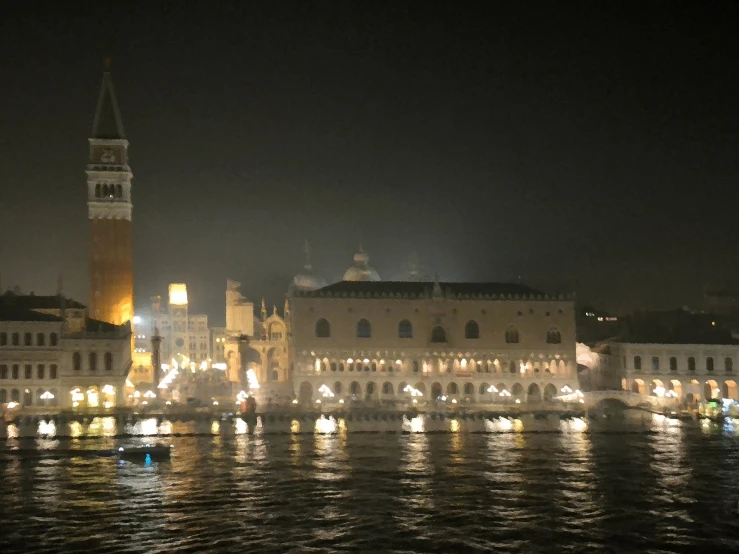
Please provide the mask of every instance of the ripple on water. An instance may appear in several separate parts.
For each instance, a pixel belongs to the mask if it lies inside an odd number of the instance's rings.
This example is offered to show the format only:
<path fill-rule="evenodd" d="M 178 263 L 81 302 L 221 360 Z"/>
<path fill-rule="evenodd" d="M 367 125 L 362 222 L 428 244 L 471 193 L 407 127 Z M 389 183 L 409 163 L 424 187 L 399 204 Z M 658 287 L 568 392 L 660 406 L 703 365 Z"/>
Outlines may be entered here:
<path fill-rule="evenodd" d="M 612 433 L 380 434 L 348 434 L 339 429 L 332 435 L 246 435 L 236 430 L 231 436 L 172 437 L 165 440 L 175 445 L 171 461 L 148 465 L 108 458 L 0 459 L 0 552 L 215 552 L 236 551 L 477 552 L 538 552 L 649 551 L 656 552 L 729 551 L 739 549 L 739 515 L 736 510 L 739 499 L 739 447 L 734 436 L 680 428 L 644 433 Z M 115 444 L 100 422 L 89 431 L 97 436 L 85 440 L 60 438 L 32 440 L 22 447 L 108 448 Z M 143 435 L 126 439 L 131 443 L 156 440 Z"/>

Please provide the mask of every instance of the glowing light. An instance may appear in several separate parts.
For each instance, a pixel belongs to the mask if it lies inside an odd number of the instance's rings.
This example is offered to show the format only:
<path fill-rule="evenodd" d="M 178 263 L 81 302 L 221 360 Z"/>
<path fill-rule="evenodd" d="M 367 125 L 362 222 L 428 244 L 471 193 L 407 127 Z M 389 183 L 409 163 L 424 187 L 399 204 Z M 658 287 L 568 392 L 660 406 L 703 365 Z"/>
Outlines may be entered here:
<path fill-rule="evenodd" d="M 208 365 L 207 361 L 202 361 L 199 367 L 200 370 L 202 371 L 207 370 L 208 366 Z"/>
<path fill-rule="evenodd" d="M 321 402 L 320 398 L 319 400 L 318 398 L 316 401 L 317 404 L 320 404 Z"/>
<path fill-rule="evenodd" d="M 324 384 L 319 387 L 318 392 L 320 392 L 324 398 L 332 398 L 335 396 L 334 394 L 329 387 L 325 384 Z"/>
<path fill-rule="evenodd" d="M 78 401 L 74 401 L 72 405 L 73 405 L 74 408 L 79 407 L 79 403 Z"/>
<path fill-rule="evenodd" d="M 677 394 L 674 390 L 669 390 L 665 395 L 666 397 L 673 398 L 677 398 L 678 395 Z"/>
<path fill-rule="evenodd" d="M 40 395 L 40 399 L 47 400 L 53 399 L 55 397 L 54 396 L 51 392 L 47 391 Z"/>
<path fill-rule="evenodd" d="M 494 393 L 495 393 L 499 392 L 497 388 L 495 386 L 491 385 L 487 390 L 487 392 Z"/>
<path fill-rule="evenodd" d="M 113 405 L 113 403 L 109 401 L 105 401 L 104 404 L 103 403 L 105 409 L 110 409 Z"/>
<path fill-rule="evenodd" d="M 520 373 L 525 373 L 526 369 L 526 365 L 522 362 L 520 364 Z"/>
<path fill-rule="evenodd" d="M 403 430 L 412 432 L 413 433 L 423 433 L 425 429 L 425 421 L 423 416 L 417 416 L 409 420 L 406 416 L 403 416 L 403 420 L 402 425 Z"/>
<path fill-rule="evenodd" d="M 238 403 L 242 402 L 247 399 L 249 395 L 244 391 L 242 390 L 237 394 L 236 398 L 238 402 Z"/>
<path fill-rule="evenodd" d="M 44 435 L 50 437 L 56 436 L 56 426 L 53 420 L 48 422 L 42 420 L 39 422 L 38 433 L 40 435 Z"/>
<path fill-rule="evenodd" d="M 173 403 L 171 401 L 167 400 L 165 404 L 168 406 L 169 406 Z"/>
<path fill-rule="evenodd" d="M 504 397 L 510 397 L 511 395 L 512 394 L 505 389 L 504 389 L 500 391 L 499 396 Z"/>
<path fill-rule="evenodd" d="M 457 401 L 456 399 L 452 399 L 451 403 L 452 402 L 454 404 L 458 403 L 457 402 Z"/>
<path fill-rule="evenodd" d="M 402 361 L 399 359 L 398 358 L 395 362 L 398 366 L 402 365 Z"/>
<path fill-rule="evenodd" d="M 173 283 L 169 285 L 169 305 L 187 305 L 188 301 L 186 284 L 182 283 Z"/>
<path fill-rule="evenodd" d="M 220 370 L 226 370 L 227 368 L 227 364 L 225 363 L 215 363 L 211 365 L 212 368 Z"/>
<path fill-rule="evenodd" d="M 294 404 L 298 404 L 298 399 L 293 399 L 292 402 Z"/>
<path fill-rule="evenodd" d="M 663 397 L 665 394 L 665 388 L 661 386 L 657 386 L 653 391 L 657 397 Z"/>
<path fill-rule="evenodd" d="M 453 432 L 459 432 L 460 428 L 460 424 L 458 420 L 454 419 L 450 421 L 450 431 Z"/>
<path fill-rule="evenodd" d="M 156 394 L 152 391 L 147 391 L 142 395 L 146 398 L 152 398 L 150 399 L 156 398 Z"/>
<path fill-rule="evenodd" d="M 466 368 L 467 364 L 467 360 L 463 358 L 460 363 L 460 364 L 462 368 Z"/>
<path fill-rule="evenodd" d="M 365 358 L 363 361 L 364 364 L 368 364 L 369 363 L 369 359 Z"/>
<path fill-rule="evenodd" d="M 100 391 L 104 394 L 110 395 L 114 395 L 115 393 L 114 387 L 108 384 L 104 386 Z"/>
<path fill-rule="evenodd" d="M 139 324 L 142 322 L 142 318 L 139 316 L 134 316 L 133 319 L 133 323 L 135 324 Z"/>
<path fill-rule="evenodd" d="M 353 359 L 352 358 L 348 358 L 347 360 L 347 364 L 351 364 L 353 363 Z"/>
<path fill-rule="evenodd" d="M 413 388 L 411 385 L 407 385 L 403 390 L 405 392 L 409 393 L 413 397 L 419 397 L 423 396 L 423 392 L 422 394 L 418 389 Z"/>
<path fill-rule="evenodd" d="M 220 403 L 216 400 L 214 400 L 212 404 L 215 406 L 218 406 L 219 404 Z"/>
<path fill-rule="evenodd" d="M 316 420 L 315 429 L 318 433 L 323 434 L 328 434 L 335 433 L 337 429 L 337 424 L 333 417 L 329 417 L 327 420 L 322 414 L 321 418 Z"/>
<path fill-rule="evenodd" d="M 247 378 L 249 389 L 253 390 L 255 389 L 259 389 L 260 385 L 255 374 L 254 370 L 251 368 L 247 370 Z"/>
<path fill-rule="evenodd" d="M 516 399 L 515 402 L 516 404 L 520 404 L 521 402 L 521 400 L 520 399 Z"/>
<path fill-rule="evenodd" d="M 78 387 L 70 391 L 71 398 L 73 402 L 80 402 L 84 400 L 85 396 Z"/>
<path fill-rule="evenodd" d="M 564 393 L 571 393 L 573 392 L 571 388 L 567 385 L 566 385 L 562 387 L 561 392 Z"/>
<path fill-rule="evenodd" d="M 7 409 L 11 409 L 15 408 L 19 406 L 19 403 L 17 402 L 12 401 L 7 404 Z"/>
<path fill-rule="evenodd" d="M 580 418 L 574 418 L 571 425 L 572 425 L 573 430 L 581 432 L 586 430 L 588 426 L 587 422 L 584 419 Z"/>
<path fill-rule="evenodd" d="M 344 404 L 344 399 L 340 399 L 339 402 L 340 404 Z"/>

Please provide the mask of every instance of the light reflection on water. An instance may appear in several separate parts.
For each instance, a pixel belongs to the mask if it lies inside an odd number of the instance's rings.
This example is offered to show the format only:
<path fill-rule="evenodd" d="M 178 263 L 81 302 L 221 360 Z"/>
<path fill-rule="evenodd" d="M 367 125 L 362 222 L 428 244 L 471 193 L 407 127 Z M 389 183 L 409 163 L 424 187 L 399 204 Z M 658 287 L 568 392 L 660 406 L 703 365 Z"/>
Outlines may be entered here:
<path fill-rule="evenodd" d="M 430 434 L 346 433 L 346 423 L 339 419 L 332 434 L 248 434 L 236 419 L 232 434 L 166 438 L 174 447 L 171 461 L 147 464 L 93 456 L 38 459 L 0 456 L 0 552 L 65 552 L 76 550 L 99 552 L 256 551 L 265 552 L 347 550 L 366 552 L 491 551 L 501 552 L 608 551 L 729 551 L 738 549 L 739 447 L 735 436 L 717 427 L 710 432 L 677 423 L 655 421 L 653 428 L 603 433 L 577 431 L 581 424 L 570 421 L 558 432 L 522 433 L 511 430 L 489 434 L 458 433 Z M 77 429 L 94 436 L 84 441 L 62 437 L 8 440 L 1 448 L 108 448 L 115 444 L 139 444 L 153 439 L 141 428 L 138 436 L 112 439 L 105 436 L 105 421 Z M 196 430 L 195 425 L 171 424 L 173 432 Z"/>

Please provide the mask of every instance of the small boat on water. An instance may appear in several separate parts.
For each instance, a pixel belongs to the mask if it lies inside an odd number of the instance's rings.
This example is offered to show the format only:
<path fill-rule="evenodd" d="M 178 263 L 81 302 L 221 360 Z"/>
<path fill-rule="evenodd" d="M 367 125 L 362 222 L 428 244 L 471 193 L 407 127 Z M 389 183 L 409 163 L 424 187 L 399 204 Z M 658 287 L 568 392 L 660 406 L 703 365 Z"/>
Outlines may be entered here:
<path fill-rule="evenodd" d="M 152 459 L 169 459 L 173 446 L 150 445 L 148 444 L 140 447 L 118 447 L 116 454 L 122 459 L 138 459 L 145 458 L 148 456 Z"/>

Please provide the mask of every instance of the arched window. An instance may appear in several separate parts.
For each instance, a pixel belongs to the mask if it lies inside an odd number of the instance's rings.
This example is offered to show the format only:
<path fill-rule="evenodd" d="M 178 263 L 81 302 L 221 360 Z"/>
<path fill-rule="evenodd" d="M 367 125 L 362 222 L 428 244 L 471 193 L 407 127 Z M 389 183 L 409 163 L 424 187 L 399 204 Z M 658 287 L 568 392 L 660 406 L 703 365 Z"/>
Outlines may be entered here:
<path fill-rule="evenodd" d="M 24 335 L 24 345 L 27 346 L 32 346 L 32 333 L 28 332 L 27 331 Z"/>
<path fill-rule="evenodd" d="M 95 187 L 95 196 L 96 198 L 100 198 L 102 193 L 101 192 L 101 185 L 99 182 Z"/>
<path fill-rule="evenodd" d="M 510 361 L 509 366 L 509 373 L 515 374 L 517 369 L 514 361 Z"/>
<path fill-rule="evenodd" d="M 411 322 L 408 320 L 401 320 L 398 325 L 398 338 L 412 338 L 413 335 Z"/>
<path fill-rule="evenodd" d="M 475 389 L 473 384 L 468 382 L 464 386 L 464 394 L 467 395 L 473 395 L 474 393 L 474 389 Z"/>
<path fill-rule="evenodd" d="M 355 381 L 350 384 L 350 394 L 355 395 L 355 396 L 360 394 L 360 386 L 358 382 Z"/>
<path fill-rule="evenodd" d="M 50 336 L 50 345 L 53 346 L 57 346 L 58 341 L 58 337 L 57 333 L 51 333 Z"/>
<path fill-rule="evenodd" d="M 337 371 L 337 366 L 336 362 L 331 362 L 330 367 L 331 371 L 333 372 Z"/>
<path fill-rule="evenodd" d="M 278 381 L 279 379 L 279 372 L 276 370 L 272 370 L 270 373 L 272 382 L 273 381 Z"/>
<path fill-rule="evenodd" d="M 479 394 L 485 394 L 489 391 L 486 390 L 489 388 L 489 385 L 486 383 L 482 383 L 479 387 Z"/>
<path fill-rule="evenodd" d="M 104 184 L 102 188 L 102 196 L 106 198 L 109 196 L 108 189 L 108 185 L 106 184 Z"/>
<path fill-rule="evenodd" d="M 37 333 L 36 342 L 37 342 L 37 346 L 45 346 L 45 335 L 42 333 Z"/>
<path fill-rule="evenodd" d="M 345 368 L 343 363 L 339 363 L 338 366 L 338 370 L 339 372 L 343 372 Z"/>
<path fill-rule="evenodd" d="M 465 328 L 465 339 L 479 339 L 479 326 L 475 320 L 471 320 L 466 323 Z"/>
<path fill-rule="evenodd" d="M 634 356 L 634 363 L 633 361 L 634 369 L 637 370 L 641 370 L 642 366 L 641 361 L 641 357 L 639 356 Z"/>
<path fill-rule="evenodd" d="M 341 394 L 342 390 L 342 383 L 337 381 L 337 382 L 334 383 L 333 392 L 338 395 L 339 394 Z"/>
<path fill-rule="evenodd" d="M 106 371 L 112 371 L 113 367 L 113 358 L 112 353 L 108 352 L 107 351 L 104 355 L 104 366 Z"/>
<path fill-rule="evenodd" d="M 551 328 L 547 333 L 547 343 L 552 344 L 561 344 L 561 333 L 555 328 Z"/>
<path fill-rule="evenodd" d="M 356 334 L 357 338 L 371 338 L 371 325 L 367 319 L 361 319 L 357 322 L 356 329 Z"/>
<path fill-rule="evenodd" d="M 670 357 L 669 364 L 670 370 L 673 371 L 677 371 L 678 367 L 677 365 L 677 361 L 676 357 Z"/>
<path fill-rule="evenodd" d="M 329 338 L 331 334 L 330 325 L 328 321 L 324 318 L 320 318 L 316 323 L 315 328 L 315 333 L 316 337 L 321 338 Z"/>
<path fill-rule="evenodd" d="M 78 352 L 74 352 L 73 357 L 73 369 L 77 371 L 81 370 L 81 354 Z"/>
<path fill-rule="evenodd" d="M 19 402 L 20 400 L 20 391 L 17 389 L 12 389 L 11 392 L 11 401 L 14 402 Z"/>
<path fill-rule="evenodd" d="M 393 387 L 392 383 L 386 381 L 383 385 L 382 389 L 382 393 L 386 395 L 390 395 L 393 394 Z"/>
<path fill-rule="evenodd" d="M 514 344 L 519 342 L 519 332 L 515 327 L 511 326 L 506 330 L 505 335 L 505 342 Z"/>
<path fill-rule="evenodd" d="M 412 366 L 412 370 L 414 373 L 418 373 L 419 369 L 419 364 L 417 360 L 414 360 Z"/>
<path fill-rule="evenodd" d="M 446 343 L 446 335 L 445 331 L 443 327 L 438 325 L 432 329 L 431 336 L 431 343 Z"/>
<path fill-rule="evenodd" d="M 452 382 L 448 384 L 447 389 L 447 394 L 454 395 L 458 394 L 458 387 L 456 383 Z"/>
<path fill-rule="evenodd" d="M 88 357 L 89 363 L 89 370 L 92 371 L 96 371 L 97 367 L 97 356 L 95 352 L 90 352 Z"/>

